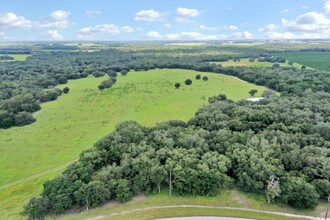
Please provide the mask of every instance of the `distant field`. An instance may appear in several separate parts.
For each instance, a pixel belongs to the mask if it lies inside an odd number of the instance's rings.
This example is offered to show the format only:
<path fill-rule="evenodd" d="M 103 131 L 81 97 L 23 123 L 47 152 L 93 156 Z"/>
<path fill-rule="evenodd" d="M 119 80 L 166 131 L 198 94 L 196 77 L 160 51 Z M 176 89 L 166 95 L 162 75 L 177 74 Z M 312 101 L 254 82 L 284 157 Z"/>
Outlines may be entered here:
<path fill-rule="evenodd" d="M 271 67 L 275 64 L 274 63 L 268 62 L 259 62 L 257 61 L 253 62 L 249 62 L 249 59 L 245 58 L 239 61 L 235 62 L 234 60 L 230 60 L 223 62 L 211 62 L 209 63 L 220 64 L 224 67 L 231 67 L 229 66 L 236 67 L 240 66 L 249 67 Z M 280 66 L 286 67 L 289 67 L 288 61 L 285 63 L 280 63 L 279 62 Z M 302 65 L 298 64 L 299 63 L 294 63 L 292 66 L 297 68 L 301 68 Z"/>
<path fill-rule="evenodd" d="M 31 54 L 0 54 L 0 56 L 5 55 L 6 55 L 10 56 L 14 58 L 14 60 L 6 60 L 0 61 L 0 62 L 4 62 L 17 61 L 24 61 L 28 58 L 27 57 L 31 56 Z"/>
<path fill-rule="evenodd" d="M 115 125 L 124 120 L 135 120 L 145 125 L 153 125 L 159 122 L 174 119 L 189 120 L 204 102 L 202 98 L 224 93 L 233 100 L 237 100 L 249 97 L 248 91 L 255 88 L 259 91 L 257 97 L 267 88 L 243 82 L 235 78 L 225 75 L 210 73 L 202 73 L 210 78 L 207 82 L 195 80 L 196 71 L 172 69 L 162 69 L 143 72 L 130 72 L 126 77 L 118 76 L 118 82 L 110 89 L 101 92 L 96 87 L 107 77 L 101 78 L 90 77 L 85 79 L 71 81 L 62 87 L 68 86 L 71 90 L 68 94 L 61 96 L 58 100 L 42 104 L 42 110 L 36 113 L 37 122 L 27 126 L 0 130 L 0 207 L 6 204 L 6 209 L 0 211 L 7 215 L 11 213 L 18 214 L 19 206 L 25 202 L 31 196 L 39 192 L 41 188 L 43 176 L 31 180 L 29 179 L 17 186 L 12 186 L 1 190 L 1 186 L 58 166 L 76 159 L 81 151 L 92 146 L 96 141 L 114 129 Z M 184 80 L 188 78 L 193 79 L 193 84 L 185 87 Z M 179 90 L 174 88 L 175 82 L 180 82 L 182 86 Z M 54 176 L 54 172 L 49 172 L 48 176 Z M 41 180 L 34 184 L 36 180 Z"/>
<path fill-rule="evenodd" d="M 284 58 L 288 60 L 302 64 L 316 69 L 326 71 L 330 71 L 330 52 L 289 52 L 285 53 L 277 53 L 276 55 Z"/>
<path fill-rule="evenodd" d="M 214 206 L 243 207 L 247 208 L 277 212 L 281 212 L 304 215 L 316 216 L 321 217 L 319 213 L 324 213 L 326 209 L 326 203 L 322 203 L 314 210 L 296 210 L 285 205 L 281 204 L 268 204 L 264 195 L 260 194 L 247 193 L 241 191 L 224 189 L 217 195 L 213 197 L 193 196 L 184 196 L 186 197 L 175 195 L 169 196 L 167 188 L 164 188 L 160 194 L 149 196 L 139 196 L 132 201 L 123 204 L 113 203 L 109 203 L 97 208 L 89 210 L 88 212 L 84 211 L 80 213 L 59 216 L 58 219 L 65 220 L 74 220 L 87 219 L 103 215 L 107 215 L 124 211 L 155 206 L 191 205 Z M 106 218 L 103 219 L 112 219 L 116 220 L 120 219 L 124 220 L 133 219 L 150 219 L 174 217 L 187 216 L 220 216 L 243 217 L 254 219 L 275 220 L 279 219 L 284 220 L 294 219 L 298 220 L 303 218 L 296 218 L 245 211 L 218 209 L 196 208 L 170 208 L 165 209 L 154 209 L 146 211 L 139 211 L 131 213 L 122 214 Z"/>

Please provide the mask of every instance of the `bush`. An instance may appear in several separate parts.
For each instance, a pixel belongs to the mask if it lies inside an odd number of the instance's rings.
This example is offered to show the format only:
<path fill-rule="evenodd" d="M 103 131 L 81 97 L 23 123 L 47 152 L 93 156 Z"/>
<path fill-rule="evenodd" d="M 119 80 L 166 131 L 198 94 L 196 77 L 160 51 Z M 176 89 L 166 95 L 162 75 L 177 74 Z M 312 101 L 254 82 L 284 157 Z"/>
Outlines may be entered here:
<path fill-rule="evenodd" d="M 32 116 L 33 115 L 27 112 L 20 112 L 14 115 L 14 122 L 15 126 L 22 126 L 30 124 L 36 121 L 36 119 Z"/>
<path fill-rule="evenodd" d="M 209 80 L 208 79 L 208 77 L 207 76 L 203 76 L 202 80 L 203 79 L 205 81 Z"/>
<path fill-rule="evenodd" d="M 104 84 L 103 86 L 102 84 L 98 86 L 98 89 L 101 90 L 105 89 Z"/>
<path fill-rule="evenodd" d="M 185 82 L 186 85 L 191 85 L 192 84 L 192 80 L 190 79 L 186 79 Z"/>
<path fill-rule="evenodd" d="M 68 93 L 70 89 L 68 87 L 64 87 L 66 88 L 63 88 L 63 93 L 67 94 Z"/>
<path fill-rule="evenodd" d="M 121 70 L 121 74 L 122 76 L 126 76 L 128 72 L 127 70 Z"/>
<path fill-rule="evenodd" d="M 324 179 L 316 179 L 318 180 L 314 180 L 312 183 L 314 186 L 317 192 L 320 196 L 320 198 L 324 199 L 328 199 L 327 198 L 330 193 L 330 182 L 328 180 Z"/>
<path fill-rule="evenodd" d="M 308 183 L 303 179 L 299 177 L 289 177 L 289 179 L 283 186 L 282 190 L 283 194 L 282 194 L 284 199 L 287 203 L 295 208 L 301 209 L 305 209 L 314 208 L 317 206 L 318 202 L 319 196 L 314 187 L 314 186 Z"/>
<path fill-rule="evenodd" d="M 196 76 L 196 80 L 200 80 L 201 79 L 201 75 L 199 74 L 197 75 Z"/>
<path fill-rule="evenodd" d="M 177 89 L 182 85 L 180 83 L 175 83 L 175 88 Z"/>

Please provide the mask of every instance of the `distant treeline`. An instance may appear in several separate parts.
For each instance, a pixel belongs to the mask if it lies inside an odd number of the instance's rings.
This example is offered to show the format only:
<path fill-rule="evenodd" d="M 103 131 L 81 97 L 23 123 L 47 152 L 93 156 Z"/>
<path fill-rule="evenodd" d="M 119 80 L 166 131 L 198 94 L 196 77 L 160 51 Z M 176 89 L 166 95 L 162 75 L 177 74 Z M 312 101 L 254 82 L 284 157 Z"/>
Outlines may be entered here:
<path fill-rule="evenodd" d="M 290 67 L 251 68 L 243 67 L 221 67 L 221 65 L 210 64 L 205 61 L 224 61 L 236 57 L 225 55 L 221 56 L 215 55 L 176 56 L 176 50 L 171 54 L 162 54 L 155 50 L 154 54 L 150 53 L 132 52 L 125 52 L 117 50 L 104 50 L 97 52 L 90 53 L 76 52 L 53 52 L 50 54 L 39 53 L 31 57 L 25 62 L 19 62 L 12 63 L 4 62 L 0 63 L 0 111 L 0 128 L 7 128 L 16 125 L 15 120 L 15 115 L 22 111 L 28 119 L 24 124 L 28 124 L 33 122 L 31 113 L 40 109 L 40 103 L 56 99 L 60 92 L 53 88 L 59 84 L 65 84 L 68 80 L 84 78 L 90 75 L 98 77 L 108 74 L 109 76 L 114 72 L 127 71 L 131 70 L 140 71 L 145 71 L 157 68 L 182 69 L 195 70 L 201 72 L 210 72 L 227 74 L 238 77 L 251 83 L 266 86 L 271 89 L 287 94 L 302 95 L 305 91 L 316 92 L 330 92 L 330 78 L 328 74 L 312 70 L 303 70 Z M 259 58 L 272 62 L 282 62 L 282 58 L 278 58 L 264 54 L 260 54 Z M 238 59 L 243 57 L 241 55 L 235 58 Z M 255 55 L 254 58 L 259 57 Z"/>

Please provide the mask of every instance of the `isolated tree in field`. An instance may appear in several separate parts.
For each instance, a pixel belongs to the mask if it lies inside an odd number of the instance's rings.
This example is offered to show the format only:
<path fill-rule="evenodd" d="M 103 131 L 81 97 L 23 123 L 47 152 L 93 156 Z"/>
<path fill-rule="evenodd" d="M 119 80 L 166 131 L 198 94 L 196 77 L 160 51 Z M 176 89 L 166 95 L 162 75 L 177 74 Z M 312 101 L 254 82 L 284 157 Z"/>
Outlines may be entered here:
<path fill-rule="evenodd" d="M 66 88 L 63 88 L 63 93 L 67 94 L 68 93 L 70 89 L 68 87 L 64 87 Z"/>
<path fill-rule="evenodd" d="M 307 69 L 305 68 L 307 67 L 303 65 L 301 68 L 303 70 Z"/>
<path fill-rule="evenodd" d="M 255 62 L 255 59 L 253 58 L 249 58 L 249 62 Z"/>
<path fill-rule="evenodd" d="M 251 89 L 249 92 L 250 95 L 253 96 L 259 91 L 255 89 Z"/>
<path fill-rule="evenodd" d="M 186 79 L 185 82 L 186 85 L 191 85 L 192 84 L 192 80 L 190 79 Z"/>
<path fill-rule="evenodd" d="M 103 90 L 105 88 L 104 85 L 99 85 L 98 88 L 99 90 Z"/>
<path fill-rule="evenodd" d="M 294 64 L 292 63 L 294 62 L 290 61 L 287 63 L 292 66 Z"/>
<path fill-rule="evenodd" d="M 207 81 L 208 79 L 208 77 L 207 76 L 203 76 L 202 80 L 203 78 L 203 81 Z"/>
<path fill-rule="evenodd" d="M 266 195 L 268 202 L 269 203 L 274 201 L 275 197 L 279 197 L 281 192 L 280 186 L 279 179 L 278 179 L 273 174 L 267 182 L 267 186 Z"/>
<path fill-rule="evenodd" d="M 200 80 L 201 79 L 201 75 L 199 74 L 198 75 L 197 74 L 195 78 L 197 79 L 195 80 Z"/>
<path fill-rule="evenodd" d="M 175 88 L 177 89 L 182 85 L 180 83 L 175 83 Z"/>
<path fill-rule="evenodd" d="M 126 76 L 128 72 L 127 70 L 121 70 L 121 74 L 122 76 Z"/>

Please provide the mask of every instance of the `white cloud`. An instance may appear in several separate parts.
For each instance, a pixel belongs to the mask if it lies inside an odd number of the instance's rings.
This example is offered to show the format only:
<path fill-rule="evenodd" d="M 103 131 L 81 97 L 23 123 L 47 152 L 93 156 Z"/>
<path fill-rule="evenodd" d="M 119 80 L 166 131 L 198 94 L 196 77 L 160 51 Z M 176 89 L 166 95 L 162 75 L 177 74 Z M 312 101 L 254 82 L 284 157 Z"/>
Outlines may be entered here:
<path fill-rule="evenodd" d="M 98 33 L 118 34 L 120 33 L 120 28 L 117 26 L 113 24 L 101 24 L 93 27 L 89 27 L 81 28 L 78 32 L 79 34 L 84 35 L 90 35 Z"/>
<path fill-rule="evenodd" d="M 279 11 L 281 12 L 279 13 L 284 13 L 282 14 L 286 13 L 289 13 L 293 10 L 291 9 L 283 9 Z"/>
<path fill-rule="evenodd" d="M 159 39 L 163 37 L 162 35 L 155 31 L 149 31 L 146 35 L 146 37 L 150 38 Z"/>
<path fill-rule="evenodd" d="M 17 16 L 17 15 L 11 12 L 7 13 L 4 13 L 0 14 L 0 27 L 7 28 L 19 28 L 26 29 L 31 28 L 35 25 L 33 21 L 28 20 L 21 16 Z"/>
<path fill-rule="evenodd" d="M 55 20 L 66 20 L 71 13 L 71 12 L 61 10 L 57 10 L 57 11 L 52 12 L 50 15 L 51 18 Z"/>
<path fill-rule="evenodd" d="M 253 34 L 247 31 L 243 31 L 245 32 L 237 32 L 230 35 L 231 38 L 242 39 L 251 39 L 253 36 Z"/>
<path fill-rule="evenodd" d="M 64 40 L 64 37 L 57 31 L 59 30 L 49 30 L 47 33 L 48 36 L 50 40 Z"/>
<path fill-rule="evenodd" d="M 0 14 L 0 26 L 1 28 L 20 29 L 24 29 L 28 30 L 28 29 L 49 28 L 65 28 L 69 26 L 73 25 L 73 23 L 71 23 L 66 20 L 62 20 L 50 21 L 46 19 L 45 19 L 41 21 L 31 21 L 21 16 L 17 16 L 17 15 L 11 12 L 7 12 L 9 13 L 4 13 Z"/>
<path fill-rule="evenodd" d="M 198 16 L 201 12 L 200 11 L 196 9 L 192 9 L 179 7 L 176 11 L 178 17 L 176 18 L 176 22 L 183 23 L 189 23 L 193 21 L 189 19 L 189 18 Z"/>
<path fill-rule="evenodd" d="M 86 13 L 87 17 L 92 18 L 94 18 L 100 15 L 101 15 L 101 11 L 88 11 L 90 10 L 86 11 Z"/>
<path fill-rule="evenodd" d="M 177 17 L 175 20 L 176 22 L 181 23 L 190 23 L 193 21 L 189 19 L 190 18 L 184 17 Z"/>
<path fill-rule="evenodd" d="M 294 20 L 290 20 L 282 19 L 282 23 L 285 28 L 289 31 L 296 32 L 312 32 L 316 33 L 325 32 L 329 32 L 330 30 L 330 20 L 323 15 L 322 13 L 313 12 L 309 12 L 299 16 L 295 19 Z"/>
<path fill-rule="evenodd" d="M 167 23 L 163 25 L 165 28 L 172 28 L 172 24 L 168 23 Z"/>
<path fill-rule="evenodd" d="M 273 24 L 269 24 L 264 27 L 258 29 L 260 30 L 258 31 L 263 32 L 272 32 L 278 29 L 278 25 Z"/>
<path fill-rule="evenodd" d="M 325 1 L 324 5 L 324 9 L 326 13 L 329 13 L 330 11 L 330 1 Z"/>
<path fill-rule="evenodd" d="M 178 33 L 170 34 L 166 35 L 166 38 L 170 40 L 216 40 L 223 39 L 226 37 L 223 35 L 208 35 L 202 34 L 198 32 L 180 32 L 182 33 Z"/>
<path fill-rule="evenodd" d="M 230 25 L 218 26 L 211 26 L 203 25 L 199 25 L 199 27 L 198 28 L 202 30 L 214 31 L 215 30 L 225 30 L 234 31 L 239 29 L 240 28 L 234 25 Z"/>
<path fill-rule="evenodd" d="M 267 38 L 272 39 L 292 39 L 296 38 L 296 35 L 292 34 L 294 33 L 286 32 L 281 33 L 279 32 L 275 32 L 269 31 L 271 32 L 266 32 L 265 34 Z"/>
<path fill-rule="evenodd" d="M 155 9 L 152 9 L 148 10 L 143 10 L 136 13 L 135 16 L 134 20 L 139 21 L 144 21 L 151 22 L 158 21 L 162 21 L 166 15 L 165 13 L 161 13 L 157 11 L 153 10 Z"/>
<path fill-rule="evenodd" d="M 196 9 L 192 9 L 179 7 L 178 9 L 177 7 L 177 12 L 176 10 L 178 16 L 181 17 L 195 17 L 199 15 L 200 13 L 200 11 Z"/>
<path fill-rule="evenodd" d="M 143 29 L 138 27 L 136 28 L 128 26 L 119 27 L 119 26 L 112 24 L 102 24 L 91 27 L 85 27 L 78 30 L 78 38 L 82 40 L 93 40 L 96 34 L 107 34 L 114 35 L 122 33 L 132 33 L 134 32 L 143 30 Z"/>

